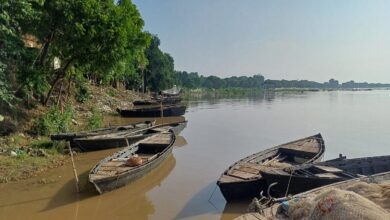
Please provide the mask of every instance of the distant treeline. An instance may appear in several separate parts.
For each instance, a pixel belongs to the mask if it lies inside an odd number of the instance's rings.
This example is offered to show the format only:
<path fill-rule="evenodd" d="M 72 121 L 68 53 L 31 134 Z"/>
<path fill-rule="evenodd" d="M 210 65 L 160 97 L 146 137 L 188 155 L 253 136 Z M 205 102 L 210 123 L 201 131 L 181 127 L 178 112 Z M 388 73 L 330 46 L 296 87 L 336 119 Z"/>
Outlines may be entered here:
<path fill-rule="evenodd" d="M 185 71 L 176 71 L 176 75 L 178 84 L 183 87 L 190 88 L 211 88 L 215 89 L 228 88 L 259 88 L 263 87 L 264 83 L 264 77 L 261 75 L 255 75 L 250 77 L 244 76 L 236 77 L 236 76 L 225 78 L 220 78 L 216 76 L 207 76 L 199 75 L 198 73 L 194 72 L 189 73 Z"/>
<path fill-rule="evenodd" d="M 359 82 L 350 81 L 346 82 L 340 84 L 337 80 L 331 79 L 327 82 L 321 83 L 313 81 L 305 80 L 277 80 L 265 79 L 263 75 L 257 74 L 250 76 L 243 76 L 237 77 L 237 76 L 222 78 L 215 76 L 205 76 L 201 75 L 196 72 L 176 71 L 177 84 L 183 87 L 192 89 L 195 88 L 207 88 L 211 89 L 234 88 L 260 88 L 264 89 L 283 88 L 319 88 L 317 89 L 326 88 L 371 88 L 390 87 L 390 84 Z"/>

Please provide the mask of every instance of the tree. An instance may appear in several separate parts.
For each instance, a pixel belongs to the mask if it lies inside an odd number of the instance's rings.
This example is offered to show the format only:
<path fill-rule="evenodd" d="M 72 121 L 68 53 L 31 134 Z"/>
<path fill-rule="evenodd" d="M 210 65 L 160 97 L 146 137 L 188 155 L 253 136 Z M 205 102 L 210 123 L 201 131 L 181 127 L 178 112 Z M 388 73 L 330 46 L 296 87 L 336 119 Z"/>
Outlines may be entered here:
<path fill-rule="evenodd" d="M 47 79 L 50 81 L 50 87 L 44 103 L 48 101 L 54 88 L 59 81 L 65 78 L 70 67 L 83 68 L 90 73 L 102 78 L 118 78 L 123 80 L 126 71 L 106 77 L 105 75 L 115 68 L 117 69 L 124 62 L 130 62 L 138 59 L 137 57 L 146 47 L 148 43 L 147 33 L 142 32 L 143 22 L 135 6 L 128 0 L 124 0 L 118 1 L 116 5 L 113 0 L 73 0 L 69 1 L 57 0 L 45 1 L 39 9 L 41 11 L 39 22 L 32 31 L 42 43 L 42 49 L 38 60 L 37 65 L 45 71 Z M 53 69 L 52 63 L 55 57 L 61 58 L 61 67 L 58 69 Z"/>
<path fill-rule="evenodd" d="M 154 35 L 151 40 L 151 42 L 145 53 L 147 58 L 150 61 L 146 67 L 145 74 L 145 81 L 148 88 L 154 91 L 158 91 L 173 86 L 175 81 L 174 66 L 174 61 L 172 57 L 167 53 L 162 52 L 159 47 L 160 41 L 158 37 Z"/>
<path fill-rule="evenodd" d="M 15 83 L 17 76 L 16 74 L 23 72 L 28 72 L 37 53 L 37 50 L 26 48 L 22 40 L 25 29 L 30 26 L 36 21 L 38 14 L 33 8 L 33 3 L 37 3 L 35 1 L 21 0 L 16 1 L 1 1 L 0 8 L 0 102 L 6 102 L 9 106 L 14 98 Z"/>

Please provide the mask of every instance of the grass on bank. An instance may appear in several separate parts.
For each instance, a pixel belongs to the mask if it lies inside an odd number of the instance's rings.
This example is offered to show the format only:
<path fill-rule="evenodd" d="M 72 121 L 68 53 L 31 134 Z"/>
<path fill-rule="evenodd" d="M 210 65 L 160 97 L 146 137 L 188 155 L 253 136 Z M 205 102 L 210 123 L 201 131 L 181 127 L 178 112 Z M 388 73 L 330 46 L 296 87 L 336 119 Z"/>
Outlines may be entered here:
<path fill-rule="evenodd" d="M 23 137 L 14 135 L 10 137 L 14 143 L 7 146 L 7 155 L 0 155 L 0 183 L 4 183 L 28 178 L 36 175 L 50 168 L 57 167 L 61 165 L 65 162 L 66 157 L 62 153 L 64 145 L 64 142 L 51 142 L 50 138 L 44 137 L 39 139 L 31 140 L 29 145 L 22 147 L 16 147 L 26 141 Z M 45 156 L 32 156 L 27 153 L 27 149 L 34 150 L 40 149 L 44 151 Z M 9 152 L 11 151 L 18 152 L 17 156 L 10 156 Z"/>

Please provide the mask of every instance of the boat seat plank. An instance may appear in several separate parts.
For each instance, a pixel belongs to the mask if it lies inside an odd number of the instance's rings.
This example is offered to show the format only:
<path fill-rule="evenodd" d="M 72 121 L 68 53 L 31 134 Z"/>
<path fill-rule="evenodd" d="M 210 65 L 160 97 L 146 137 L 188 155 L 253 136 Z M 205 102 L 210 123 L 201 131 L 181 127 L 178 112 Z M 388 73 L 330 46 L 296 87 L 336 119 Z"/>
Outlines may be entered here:
<path fill-rule="evenodd" d="M 314 167 L 325 172 L 332 173 L 339 173 L 344 171 L 335 167 L 326 166 L 318 165 L 314 165 Z"/>
<path fill-rule="evenodd" d="M 90 180 L 94 181 L 97 180 L 107 178 L 107 176 L 106 175 L 92 174 L 90 176 Z"/>
<path fill-rule="evenodd" d="M 121 172 L 126 171 L 130 168 L 126 167 L 102 167 L 98 170 L 105 171 L 112 171 Z"/>
<path fill-rule="evenodd" d="M 249 179 L 254 178 L 260 176 L 255 174 L 240 171 L 238 170 L 231 170 L 231 172 L 230 170 L 228 174 L 231 176 L 236 177 L 238 177 L 244 179 Z"/>
<path fill-rule="evenodd" d="M 101 164 L 101 167 L 119 167 L 125 165 L 126 161 L 109 161 L 111 162 L 106 162 Z"/>
<path fill-rule="evenodd" d="M 317 177 L 324 178 L 340 178 L 340 176 L 338 176 L 332 173 L 321 173 L 317 174 L 313 174 Z"/>
<path fill-rule="evenodd" d="M 318 142 L 314 147 L 314 142 L 316 142 L 316 140 L 314 139 L 306 139 L 308 140 L 304 140 L 294 143 L 293 143 L 286 145 L 281 146 L 281 149 L 291 150 L 298 151 L 313 153 L 317 153 L 319 150 L 319 146 Z"/>
<path fill-rule="evenodd" d="M 237 170 L 244 172 L 255 174 L 259 174 L 259 170 L 248 167 L 242 166 L 240 166 L 237 168 L 234 169 Z"/>
<path fill-rule="evenodd" d="M 218 180 L 225 183 L 234 182 L 241 181 L 243 178 L 234 177 L 229 175 L 224 175 Z"/>
<path fill-rule="evenodd" d="M 256 169 L 256 170 L 260 171 L 262 170 L 262 166 L 260 164 L 247 162 L 243 162 L 243 163 L 238 164 L 243 167 L 247 167 L 252 169 Z"/>
<path fill-rule="evenodd" d="M 101 175 L 108 176 L 112 176 L 116 175 L 117 172 L 115 171 L 108 171 L 98 170 L 96 173 L 96 174 Z"/>

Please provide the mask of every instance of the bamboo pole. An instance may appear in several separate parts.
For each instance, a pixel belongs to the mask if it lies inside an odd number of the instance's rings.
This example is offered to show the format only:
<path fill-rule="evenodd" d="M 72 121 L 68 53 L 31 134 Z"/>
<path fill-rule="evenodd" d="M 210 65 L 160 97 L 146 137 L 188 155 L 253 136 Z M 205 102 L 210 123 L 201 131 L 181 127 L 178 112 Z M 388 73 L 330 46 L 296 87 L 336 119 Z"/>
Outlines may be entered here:
<path fill-rule="evenodd" d="M 70 146 L 70 142 L 67 142 L 68 148 L 70 152 L 72 164 L 74 174 L 76 183 L 76 190 L 78 194 L 80 192 L 79 187 L 79 181 L 77 173 L 75 164 L 73 156 L 73 152 Z"/>
<path fill-rule="evenodd" d="M 164 122 L 164 118 L 162 117 L 164 117 L 163 112 L 163 103 L 162 98 L 160 104 L 161 118 L 161 124 L 165 123 Z"/>

